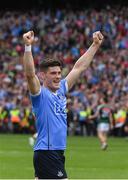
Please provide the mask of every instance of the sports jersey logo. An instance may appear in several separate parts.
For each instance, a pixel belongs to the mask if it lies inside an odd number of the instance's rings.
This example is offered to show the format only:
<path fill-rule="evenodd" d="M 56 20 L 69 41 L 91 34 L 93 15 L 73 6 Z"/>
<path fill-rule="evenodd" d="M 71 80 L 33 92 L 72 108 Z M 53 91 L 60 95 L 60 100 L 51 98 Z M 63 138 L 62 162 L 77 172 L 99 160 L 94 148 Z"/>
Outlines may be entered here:
<path fill-rule="evenodd" d="M 58 104 L 55 102 L 54 105 L 54 111 L 56 115 L 65 114 L 66 114 L 66 108 L 62 107 Z"/>
<path fill-rule="evenodd" d="M 63 175 L 62 171 L 58 171 L 58 172 L 57 176 L 60 177 L 64 176 Z"/>
<path fill-rule="evenodd" d="M 58 98 L 62 100 L 66 99 L 64 98 L 66 97 L 61 94 L 57 94 Z"/>

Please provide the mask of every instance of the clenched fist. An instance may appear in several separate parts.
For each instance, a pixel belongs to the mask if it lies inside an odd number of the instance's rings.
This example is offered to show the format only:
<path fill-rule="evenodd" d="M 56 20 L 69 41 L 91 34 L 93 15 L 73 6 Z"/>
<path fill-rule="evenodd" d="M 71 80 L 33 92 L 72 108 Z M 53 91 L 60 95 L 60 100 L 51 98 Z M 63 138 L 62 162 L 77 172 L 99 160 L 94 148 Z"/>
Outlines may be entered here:
<path fill-rule="evenodd" d="M 28 32 L 23 34 L 23 39 L 26 46 L 27 44 L 27 46 L 32 44 L 34 41 L 34 32 L 32 31 L 28 31 Z"/>
<path fill-rule="evenodd" d="M 93 33 L 93 43 L 97 45 L 101 45 L 101 44 L 103 41 L 104 37 L 100 31 L 97 31 Z"/>

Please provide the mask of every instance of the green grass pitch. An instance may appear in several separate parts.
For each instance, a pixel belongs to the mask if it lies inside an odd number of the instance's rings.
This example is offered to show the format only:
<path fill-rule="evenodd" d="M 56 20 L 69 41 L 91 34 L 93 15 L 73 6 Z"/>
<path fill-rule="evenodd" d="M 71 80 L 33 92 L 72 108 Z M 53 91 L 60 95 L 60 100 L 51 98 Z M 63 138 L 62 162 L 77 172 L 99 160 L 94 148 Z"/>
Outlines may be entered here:
<path fill-rule="evenodd" d="M 66 169 L 70 180 L 71 179 L 128 179 L 128 141 L 124 138 L 117 138 L 109 137 L 109 145 L 107 151 L 102 151 L 100 148 L 99 142 L 97 137 L 68 137 L 67 144 L 67 150 L 65 151 L 66 161 Z M 29 145 L 28 141 L 29 135 L 0 135 L 0 179 L 34 179 L 34 174 L 32 161 L 33 155 L 33 148 Z"/>

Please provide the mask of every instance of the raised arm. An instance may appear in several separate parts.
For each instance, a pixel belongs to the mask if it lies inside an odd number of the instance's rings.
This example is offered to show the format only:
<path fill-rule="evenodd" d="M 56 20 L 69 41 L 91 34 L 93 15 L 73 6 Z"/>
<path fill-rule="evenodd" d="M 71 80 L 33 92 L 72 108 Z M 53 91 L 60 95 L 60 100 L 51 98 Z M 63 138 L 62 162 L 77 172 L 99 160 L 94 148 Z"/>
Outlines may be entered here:
<path fill-rule="evenodd" d="M 25 44 L 25 48 L 23 60 L 23 65 L 25 73 L 25 74 L 28 84 L 29 91 L 34 95 L 39 93 L 40 89 L 40 83 L 38 78 L 35 73 L 35 69 L 34 62 L 31 50 L 31 46 L 34 40 L 34 32 L 32 31 L 30 31 L 24 34 L 23 35 L 23 39 Z"/>
<path fill-rule="evenodd" d="M 96 31 L 98 32 L 93 33 L 93 42 L 92 44 L 86 52 L 78 59 L 70 73 L 67 75 L 66 80 L 67 78 L 68 88 L 71 89 L 73 85 L 74 85 L 81 74 L 81 73 L 87 69 L 93 59 L 93 58 L 100 46 L 103 40 L 103 36 L 100 31 Z"/>

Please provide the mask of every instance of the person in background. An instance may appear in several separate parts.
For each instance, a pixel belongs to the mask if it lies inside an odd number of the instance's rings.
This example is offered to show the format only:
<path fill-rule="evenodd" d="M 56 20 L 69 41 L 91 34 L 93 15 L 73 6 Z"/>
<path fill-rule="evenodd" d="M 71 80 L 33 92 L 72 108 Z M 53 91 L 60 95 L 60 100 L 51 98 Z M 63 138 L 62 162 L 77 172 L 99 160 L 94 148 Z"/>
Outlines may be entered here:
<path fill-rule="evenodd" d="M 89 119 L 95 119 L 97 122 L 97 134 L 101 145 L 101 149 L 104 150 L 106 150 L 108 146 L 108 135 L 110 131 L 113 127 L 113 119 L 111 106 L 109 105 L 106 98 L 102 97 L 99 100 L 99 104 L 95 113 L 95 114 L 90 116 Z"/>
<path fill-rule="evenodd" d="M 30 146 L 32 146 L 33 147 L 35 143 L 36 139 L 38 135 L 36 131 L 30 138 L 29 136 L 29 142 Z"/>

